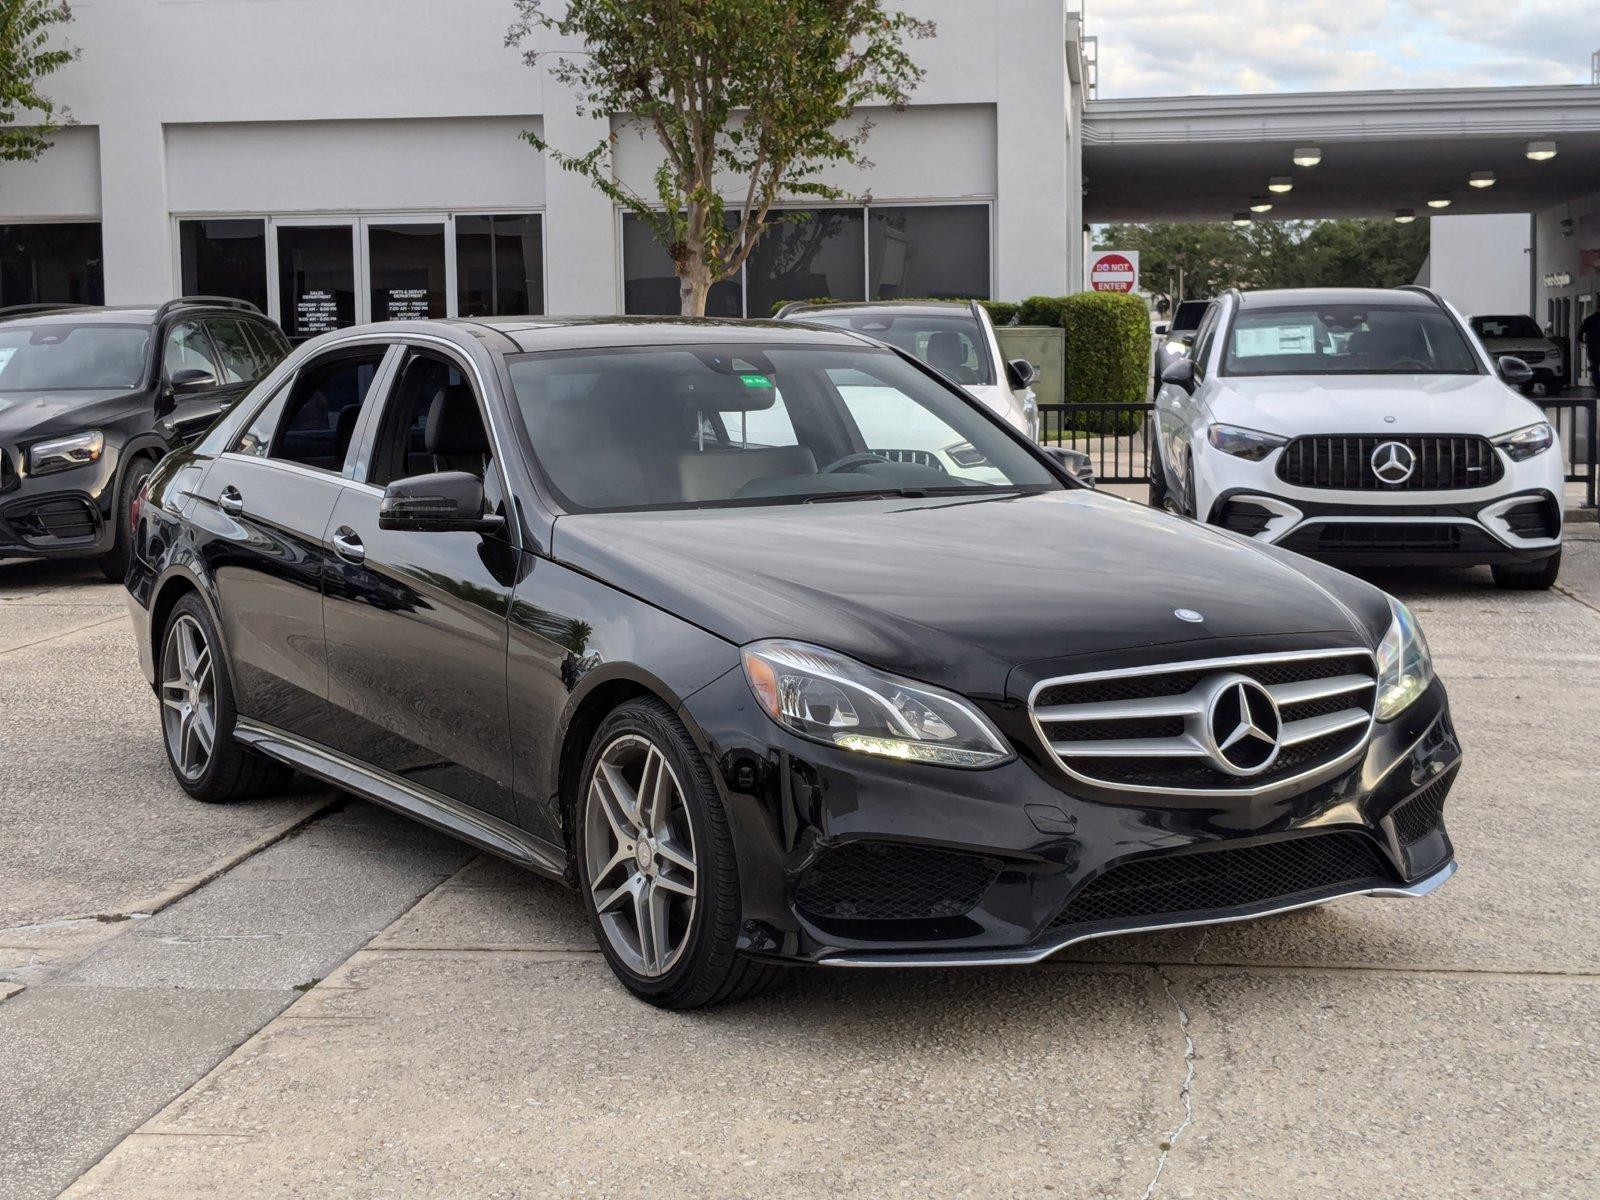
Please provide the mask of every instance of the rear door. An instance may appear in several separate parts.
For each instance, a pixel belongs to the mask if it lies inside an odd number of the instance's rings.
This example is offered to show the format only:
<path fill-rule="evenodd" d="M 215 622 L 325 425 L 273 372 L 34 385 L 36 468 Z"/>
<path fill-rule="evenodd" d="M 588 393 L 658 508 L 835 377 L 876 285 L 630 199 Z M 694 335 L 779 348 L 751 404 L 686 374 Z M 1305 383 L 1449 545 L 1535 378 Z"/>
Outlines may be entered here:
<path fill-rule="evenodd" d="M 357 480 L 340 494 L 328 532 L 334 551 L 323 608 L 329 655 L 330 730 L 335 748 L 411 783 L 512 823 L 515 819 L 507 694 L 508 612 L 521 556 L 508 533 L 384 531 L 377 523 L 384 485 L 395 480 L 442 470 L 467 471 L 483 479 L 488 509 L 509 516 L 504 479 L 488 429 L 478 377 L 464 358 L 442 348 L 409 346 L 396 367 L 387 399 L 362 452 Z"/>
<path fill-rule="evenodd" d="M 214 462 L 202 481 L 191 514 L 203 559 L 214 581 L 240 716 L 319 742 L 327 741 L 327 677 L 321 600 L 324 577 L 334 565 L 327 529 L 340 493 L 347 484 L 346 464 L 364 406 L 383 372 L 388 345 L 361 344 L 330 351 L 309 360 L 266 400 L 234 443 Z"/>

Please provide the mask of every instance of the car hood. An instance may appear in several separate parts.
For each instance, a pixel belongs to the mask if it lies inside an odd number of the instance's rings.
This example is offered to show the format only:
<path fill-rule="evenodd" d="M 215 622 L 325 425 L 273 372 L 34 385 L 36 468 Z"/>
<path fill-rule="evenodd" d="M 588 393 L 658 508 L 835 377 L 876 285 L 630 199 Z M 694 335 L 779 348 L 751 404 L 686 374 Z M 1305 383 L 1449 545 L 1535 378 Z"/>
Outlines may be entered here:
<path fill-rule="evenodd" d="M 0 440 L 8 441 L 93 428 L 97 422 L 107 421 L 125 415 L 131 406 L 142 403 L 141 394 L 117 390 L 75 390 L 43 392 L 0 392 Z"/>
<path fill-rule="evenodd" d="M 1287 436 L 1342 433 L 1482 434 L 1490 437 L 1542 419 L 1542 411 L 1494 377 L 1450 375 L 1370 375 L 1345 378 L 1322 376 L 1223 377 L 1207 403 L 1214 421 Z"/>
<path fill-rule="evenodd" d="M 1010 671 L 1021 664 L 1159 645 L 1334 631 L 1345 645 L 1370 641 L 1340 601 L 1289 563 L 1233 537 L 1120 499 L 1077 489 L 1033 496 L 903 499 L 644 513 L 567 515 L 557 519 L 553 543 L 555 558 L 738 644 L 779 636 L 817 643 L 895 672 L 976 695 L 1000 696 Z M 1202 613 L 1200 624 L 1179 619 L 1178 608 Z M 1203 657 L 1204 646 L 1180 655 Z"/>

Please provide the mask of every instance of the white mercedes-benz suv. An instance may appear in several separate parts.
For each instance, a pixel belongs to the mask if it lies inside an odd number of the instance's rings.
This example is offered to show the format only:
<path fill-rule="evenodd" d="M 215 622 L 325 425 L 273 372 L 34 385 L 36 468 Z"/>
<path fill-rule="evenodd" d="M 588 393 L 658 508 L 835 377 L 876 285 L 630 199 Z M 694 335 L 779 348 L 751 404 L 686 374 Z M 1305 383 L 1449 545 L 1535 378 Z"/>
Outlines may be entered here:
<path fill-rule="evenodd" d="M 1514 358 L 1492 359 L 1455 309 L 1425 288 L 1398 289 L 1319 289 L 1229 292 L 1214 303 L 1195 339 L 1194 352 L 1165 369 L 1156 400 L 1157 452 L 1150 463 L 1150 502 L 1249 537 L 1339 564 L 1403 565 L 1490 565 L 1500 587 L 1548 589 L 1559 575 L 1564 467 L 1561 449 L 1541 410 L 1510 387 L 1528 378 L 1528 367 Z"/>

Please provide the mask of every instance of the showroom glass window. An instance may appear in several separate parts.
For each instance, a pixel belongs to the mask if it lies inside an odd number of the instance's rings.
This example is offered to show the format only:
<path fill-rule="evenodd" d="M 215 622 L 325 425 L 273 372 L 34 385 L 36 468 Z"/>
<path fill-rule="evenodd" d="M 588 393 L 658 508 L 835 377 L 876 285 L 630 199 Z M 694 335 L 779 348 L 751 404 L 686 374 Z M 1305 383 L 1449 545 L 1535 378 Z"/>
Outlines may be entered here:
<path fill-rule="evenodd" d="M 248 301 L 265 313 L 268 303 L 266 222 L 260 219 L 204 219 L 179 221 L 180 264 L 182 294 L 224 296 Z"/>
<path fill-rule="evenodd" d="M 103 255 L 100 223 L 79 222 L 75 223 L 21 223 L 0 225 L 0 306 L 54 302 L 94 305 L 104 304 Z"/>
<path fill-rule="evenodd" d="M 370 284 L 370 320 L 377 321 L 434 319 L 446 316 L 445 234 L 443 226 L 437 222 L 415 223 L 397 222 L 367 225 Z"/>
<path fill-rule="evenodd" d="M 467 317 L 544 313 L 543 276 L 544 272 L 542 217 L 532 214 L 513 215 L 459 215 L 455 219 L 457 293 L 460 316 Z"/>
<path fill-rule="evenodd" d="M 825 299 L 845 301 L 904 298 L 987 298 L 991 295 L 990 211 L 987 204 L 849 207 L 776 211 L 777 222 L 767 229 L 739 276 L 714 286 L 707 303 L 707 315 L 766 318 L 784 301 Z M 677 314 L 678 286 L 670 257 L 644 222 L 632 214 L 623 215 L 624 311 L 631 314 Z M 730 228 L 737 225 L 737 212 L 727 214 Z"/>

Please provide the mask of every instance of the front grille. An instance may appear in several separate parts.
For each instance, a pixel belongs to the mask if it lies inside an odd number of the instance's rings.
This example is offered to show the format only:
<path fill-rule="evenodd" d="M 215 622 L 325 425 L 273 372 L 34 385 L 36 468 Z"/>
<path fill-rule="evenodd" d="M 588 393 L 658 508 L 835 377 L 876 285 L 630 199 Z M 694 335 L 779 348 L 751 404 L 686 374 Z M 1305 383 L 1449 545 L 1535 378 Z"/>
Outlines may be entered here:
<path fill-rule="evenodd" d="M 1553 505 L 1543 500 L 1531 500 L 1512 507 L 1503 516 L 1511 533 L 1524 538 L 1539 539 L 1556 537 L 1560 531 L 1557 515 Z"/>
<path fill-rule="evenodd" d="M 1485 438 L 1473 436 L 1432 436 L 1329 435 L 1295 438 L 1285 449 L 1278 462 L 1277 476 L 1290 485 L 1308 488 L 1395 492 L 1476 488 L 1496 483 L 1503 475 L 1503 463 Z M 1415 467 L 1410 478 L 1399 484 L 1384 483 L 1373 471 L 1371 461 L 1376 448 L 1389 442 L 1400 442 L 1415 455 Z"/>
<path fill-rule="evenodd" d="M 18 533 L 27 541 L 72 540 L 95 537 L 98 528 L 94 509 L 85 501 L 79 498 L 66 497 L 44 501 L 31 507 L 7 513 L 7 517 Z"/>
<path fill-rule="evenodd" d="M 1370 729 L 1376 690 L 1376 672 L 1372 653 L 1363 650 L 1248 657 L 1047 681 L 1035 690 L 1031 708 L 1039 730 L 1057 763 L 1078 779 L 1116 789 L 1197 792 L 1213 794 L 1255 790 L 1310 775 L 1347 758 L 1365 743 Z M 1280 728 L 1278 754 L 1263 771 L 1241 776 L 1223 769 L 1215 760 L 1215 742 L 1206 729 L 1212 699 L 1225 680 L 1242 677 L 1262 684 L 1276 704 Z"/>
<path fill-rule="evenodd" d="M 796 891 L 796 907 L 811 917 L 836 920 L 923 920 L 963 916 L 976 907 L 1001 870 L 1000 859 L 902 843 L 853 842 L 825 853 L 802 877 Z"/>
<path fill-rule="evenodd" d="M 1390 816 L 1402 846 L 1410 846 L 1422 840 L 1434 831 L 1442 819 L 1444 804 L 1454 780 L 1454 772 L 1436 780 L 1397 807 Z"/>
<path fill-rule="evenodd" d="M 1051 929 L 1134 918 L 1163 917 L 1238 908 L 1330 889 L 1392 882 L 1394 877 L 1371 840 L 1363 834 L 1354 831 L 1302 836 L 1253 846 L 1183 852 L 1144 858 L 1115 865 L 1080 889 L 1050 924 Z"/>
<path fill-rule="evenodd" d="M 1516 351 L 1510 353 L 1515 357 L 1530 365 L 1534 365 L 1543 363 L 1547 356 L 1546 352 L 1540 351 Z"/>

